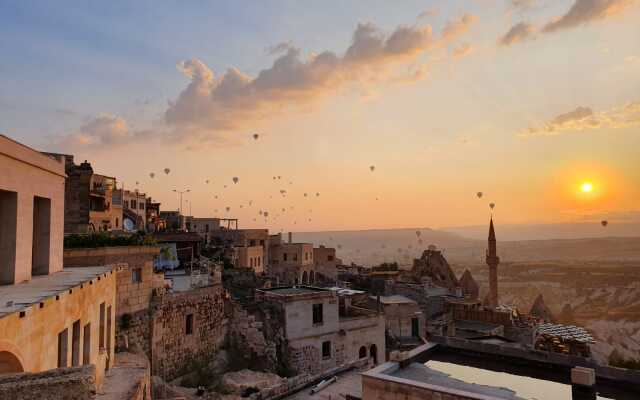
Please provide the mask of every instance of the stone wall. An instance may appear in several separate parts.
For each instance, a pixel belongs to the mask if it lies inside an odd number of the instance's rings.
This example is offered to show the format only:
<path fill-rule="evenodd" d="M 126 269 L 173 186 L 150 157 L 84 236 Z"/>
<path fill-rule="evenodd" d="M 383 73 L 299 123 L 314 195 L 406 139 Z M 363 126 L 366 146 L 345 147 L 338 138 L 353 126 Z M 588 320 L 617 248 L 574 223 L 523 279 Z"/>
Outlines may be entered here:
<path fill-rule="evenodd" d="M 131 353 L 117 353 L 115 357 L 115 364 L 113 368 L 109 370 L 104 382 L 103 388 L 96 398 L 96 400 L 144 400 L 151 399 L 151 382 L 149 362 L 144 355 Z"/>
<path fill-rule="evenodd" d="M 0 375 L 0 399 L 41 400 L 87 400 L 94 399 L 96 394 L 95 367 L 91 365 L 80 367 L 55 369 L 44 372 Z"/>
<path fill-rule="evenodd" d="M 190 290 L 185 292 L 168 293 L 154 299 L 151 308 L 151 358 L 152 374 L 160 376 L 167 380 L 173 379 L 187 372 L 196 362 L 209 360 L 223 344 L 227 335 L 228 327 L 228 319 L 225 310 L 225 292 L 220 283 L 212 286 Z M 188 316 L 192 314 L 191 321 L 192 332 L 187 334 Z"/>
<path fill-rule="evenodd" d="M 135 313 L 149 308 L 153 290 L 164 285 L 164 275 L 160 273 L 154 273 L 153 266 L 154 257 L 159 253 L 161 247 L 149 246 L 123 246 L 119 247 L 110 247 L 83 249 L 65 249 L 64 254 L 64 268 L 115 264 L 116 263 L 125 263 L 129 266 L 117 273 L 117 295 L 116 316 L 119 317 L 126 313 Z M 133 280 L 134 272 L 139 279 Z"/>
<path fill-rule="evenodd" d="M 277 372 L 278 352 L 277 346 L 278 338 L 283 339 L 283 332 L 280 325 L 274 319 L 272 315 L 264 310 L 253 306 L 251 312 L 245 307 L 236 302 L 231 302 L 231 317 L 229 327 L 229 345 L 240 354 L 248 361 L 252 363 L 252 368 L 263 368 L 272 372 Z"/>

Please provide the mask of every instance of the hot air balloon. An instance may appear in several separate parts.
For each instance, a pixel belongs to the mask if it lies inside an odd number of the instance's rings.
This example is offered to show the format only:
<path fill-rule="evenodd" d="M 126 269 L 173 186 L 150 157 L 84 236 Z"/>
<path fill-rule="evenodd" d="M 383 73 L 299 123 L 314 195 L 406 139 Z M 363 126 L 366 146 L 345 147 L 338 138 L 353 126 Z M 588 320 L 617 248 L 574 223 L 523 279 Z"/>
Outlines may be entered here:
<path fill-rule="evenodd" d="M 277 176 L 277 179 L 280 180 L 281 178 L 281 176 Z"/>
<path fill-rule="evenodd" d="M 135 185 L 138 186 L 139 184 L 138 180 L 137 182 L 136 180 Z"/>
<path fill-rule="evenodd" d="M 286 190 L 280 190 L 280 194 L 283 195 L 287 194 L 286 193 Z"/>
<path fill-rule="evenodd" d="M 316 192 L 316 197 L 319 197 L 320 195 L 320 193 L 318 192 Z"/>
<path fill-rule="evenodd" d="M 237 177 L 233 177 L 232 179 L 235 185 L 236 184 L 237 184 L 239 180 L 239 178 Z"/>
<path fill-rule="evenodd" d="M 492 210 L 494 209 L 495 205 L 495 203 L 490 203 L 489 206 Z"/>
<path fill-rule="evenodd" d="M 259 215 L 262 215 L 263 213 L 263 211 L 261 210 L 259 210 Z"/>
<path fill-rule="evenodd" d="M 342 245 L 340 244 L 338 244 L 337 247 L 338 249 L 342 249 Z"/>
<path fill-rule="evenodd" d="M 252 200 L 251 200 L 248 202 L 249 206 L 253 205 L 252 204 Z"/>
<path fill-rule="evenodd" d="M 268 211 L 264 211 L 263 214 L 265 218 L 268 217 L 269 214 Z"/>
<path fill-rule="evenodd" d="M 606 220 L 602 220 L 601 223 L 602 226 L 605 227 L 608 225 L 608 221 Z"/>
<path fill-rule="evenodd" d="M 230 211 L 230 207 L 226 206 L 228 207 L 225 208 L 228 213 Z"/>
<path fill-rule="evenodd" d="M 372 173 L 375 169 L 375 166 L 372 165 L 369 167 L 371 171 Z"/>
<path fill-rule="evenodd" d="M 307 197 L 307 193 L 304 193 L 304 197 Z"/>
<path fill-rule="evenodd" d="M 478 198 L 482 198 L 483 194 L 483 192 L 477 192 L 477 194 L 476 194 Z"/>
<path fill-rule="evenodd" d="M 165 174 L 169 175 L 168 174 L 170 173 L 170 169 L 169 168 L 165 168 L 164 170 Z"/>
<path fill-rule="evenodd" d="M 287 210 L 284 208 L 281 209 L 283 213 L 284 212 Z"/>
<path fill-rule="evenodd" d="M 152 178 L 154 178 L 155 174 L 156 173 L 151 172 L 150 174 L 149 172 L 149 176 Z"/>
<path fill-rule="evenodd" d="M 243 208 L 243 205 L 241 204 L 240 203 L 239 208 Z"/>
<path fill-rule="evenodd" d="M 227 185 L 223 185 L 223 188 L 227 188 Z"/>
<path fill-rule="evenodd" d="M 415 232 L 416 236 L 419 237 L 421 236 L 421 232 L 419 230 Z"/>
<path fill-rule="evenodd" d="M 210 184 L 208 183 L 210 182 L 208 178 L 205 182 L 206 184 Z"/>
<path fill-rule="evenodd" d="M 257 140 L 259 138 L 259 134 L 255 133 L 253 135 L 254 140 Z"/>

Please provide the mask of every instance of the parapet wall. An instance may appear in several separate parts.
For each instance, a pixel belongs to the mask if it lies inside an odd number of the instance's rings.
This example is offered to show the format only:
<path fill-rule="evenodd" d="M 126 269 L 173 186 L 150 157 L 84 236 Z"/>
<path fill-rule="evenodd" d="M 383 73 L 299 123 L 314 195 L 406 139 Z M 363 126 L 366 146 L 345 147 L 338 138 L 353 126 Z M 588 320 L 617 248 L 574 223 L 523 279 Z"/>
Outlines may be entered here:
<path fill-rule="evenodd" d="M 55 399 L 74 400 L 89 400 L 94 399 L 96 394 L 95 369 L 94 365 L 89 365 L 81 367 L 54 369 L 39 373 L 28 373 L 0 375 L 0 399 L 41 400 Z"/>
<path fill-rule="evenodd" d="M 625 382 L 634 385 L 640 385 L 640 371 L 604 366 L 597 364 L 593 360 L 577 356 L 566 355 L 562 354 L 531 349 L 524 349 L 511 346 L 503 346 L 495 344 L 444 336 L 432 336 L 430 340 L 447 347 L 481 353 L 494 355 L 502 357 L 512 357 L 534 362 L 552 364 L 568 368 L 572 368 L 576 366 L 580 366 L 595 369 L 597 377 L 622 384 Z"/>

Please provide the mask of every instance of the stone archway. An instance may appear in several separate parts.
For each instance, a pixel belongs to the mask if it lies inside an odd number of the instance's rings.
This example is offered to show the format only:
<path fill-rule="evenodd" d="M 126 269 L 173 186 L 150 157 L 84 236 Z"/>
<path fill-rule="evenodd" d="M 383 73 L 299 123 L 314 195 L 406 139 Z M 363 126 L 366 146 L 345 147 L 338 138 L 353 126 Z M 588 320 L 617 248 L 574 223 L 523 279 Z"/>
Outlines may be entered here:
<path fill-rule="evenodd" d="M 24 368 L 19 356 L 10 351 L 6 350 L 0 350 L 0 374 L 13 373 L 19 373 L 24 372 Z"/>
<path fill-rule="evenodd" d="M 307 271 L 304 271 L 302 277 L 302 284 L 306 285 L 306 284 L 310 283 L 308 281 L 308 276 Z"/>
<path fill-rule="evenodd" d="M 359 350 L 359 359 L 366 358 L 367 356 L 367 351 L 366 346 L 361 346 Z"/>
<path fill-rule="evenodd" d="M 309 279 L 311 284 L 315 283 L 315 274 L 313 270 L 310 272 Z"/>

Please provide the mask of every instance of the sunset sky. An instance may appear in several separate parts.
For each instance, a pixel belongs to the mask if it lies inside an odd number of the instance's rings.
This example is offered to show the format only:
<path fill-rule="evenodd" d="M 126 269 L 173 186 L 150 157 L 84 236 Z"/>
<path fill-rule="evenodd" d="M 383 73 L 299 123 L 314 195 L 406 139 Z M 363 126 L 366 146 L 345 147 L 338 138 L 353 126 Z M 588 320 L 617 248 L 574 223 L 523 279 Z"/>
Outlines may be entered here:
<path fill-rule="evenodd" d="M 640 0 L 313 1 L 154 1 L 78 2 L 74 3 L 10 1 L 0 3 L 0 133 L 42 150 L 74 154 L 78 163 L 87 158 L 96 172 L 114 176 L 129 189 L 138 188 L 162 202 L 162 209 L 178 209 L 178 197 L 171 190 L 189 188 L 194 216 L 239 217 L 241 226 L 302 231 L 314 230 L 472 225 L 486 222 L 493 201 L 495 218 L 502 223 L 640 221 Z M 592 191 L 580 190 L 585 182 L 592 183 Z M 259 210 L 267 210 L 268 218 L 260 217 Z"/>

